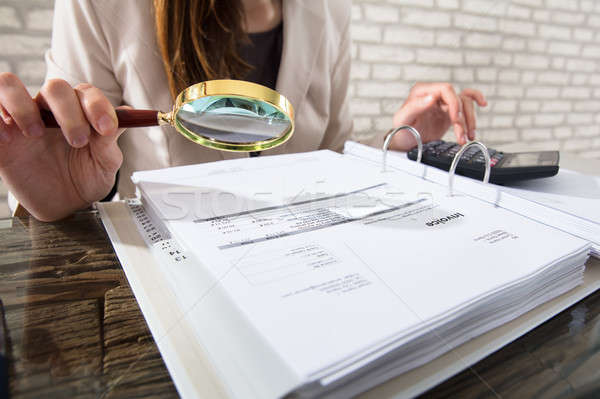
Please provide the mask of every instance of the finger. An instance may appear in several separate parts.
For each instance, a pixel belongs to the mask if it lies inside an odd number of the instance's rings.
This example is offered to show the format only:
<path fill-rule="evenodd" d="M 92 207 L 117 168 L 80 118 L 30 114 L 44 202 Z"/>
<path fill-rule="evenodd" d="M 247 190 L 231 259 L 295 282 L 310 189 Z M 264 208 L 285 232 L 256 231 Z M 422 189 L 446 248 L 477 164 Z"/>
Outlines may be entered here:
<path fill-rule="evenodd" d="M 413 126 L 418 117 L 432 107 L 435 106 L 436 101 L 434 97 L 430 95 L 423 97 L 410 97 L 396 113 L 393 119 L 393 127 L 399 127 L 405 125 Z M 394 136 L 390 148 L 400 150 L 406 150 L 412 148 L 417 145 L 415 137 L 411 134 L 403 134 L 401 133 Z M 422 137 L 423 141 L 426 137 Z"/>
<path fill-rule="evenodd" d="M 458 143 L 463 144 L 466 142 L 466 133 L 467 129 L 465 124 L 465 120 L 461 110 L 462 102 L 456 93 L 452 85 L 448 83 L 430 83 L 426 84 L 416 84 L 411 91 L 412 94 L 417 96 L 429 93 L 441 100 L 440 109 L 446 110 L 453 127 Z"/>
<path fill-rule="evenodd" d="M 475 110 L 472 98 L 461 96 L 462 101 L 463 105 L 463 111 L 466 123 L 467 130 L 467 134 L 470 140 L 474 140 L 475 136 L 476 122 Z"/>
<path fill-rule="evenodd" d="M 448 107 L 448 114 L 450 119 L 453 124 L 459 124 L 461 121 L 460 117 L 461 109 L 461 102 L 452 86 L 448 85 L 440 88 L 440 95 L 442 100 Z"/>
<path fill-rule="evenodd" d="M 3 119 L 0 119 L 0 145 L 10 143 L 12 139 L 11 129 L 17 126 L 13 124 L 12 126 L 6 123 L 5 123 Z"/>
<path fill-rule="evenodd" d="M 16 125 L 14 121 L 8 113 L 0 103 L 0 144 L 6 144 L 10 143 L 14 134 L 20 134 L 18 126 Z"/>
<path fill-rule="evenodd" d="M 453 128 L 457 141 L 460 145 L 464 145 L 468 140 L 467 128 L 466 123 L 464 111 L 462 109 L 462 103 L 459 98 L 459 102 L 461 105 L 460 109 L 458 116 L 458 122 L 453 124 Z"/>
<path fill-rule="evenodd" d="M 29 137 L 39 137 L 43 135 L 45 131 L 38 109 L 22 82 L 19 80 L 17 76 L 11 73 L 0 73 L 0 102 L 7 114 L 17 125 L 24 134 Z M 7 118 L 3 118 L 5 122 L 9 122 Z"/>
<path fill-rule="evenodd" d="M 423 97 L 409 98 L 405 103 L 395 114 L 393 120 L 393 125 L 396 127 L 403 125 L 412 125 L 419 115 L 434 105 L 435 101 L 433 96 L 428 95 Z"/>
<path fill-rule="evenodd" d="M 459 115 L 460 109 L 460 102 L 456 93 L 451 84 L 447 83 L 427 83 L 425 84 L 419 84 L 414 86 L 413 93 L 416 96 L 422 96 L 430 94 L 441 100 L 444 104 L 440 104 L 443 110 L 445 104 L 447 107 L 447 112 L 452 124 L 460 123 L 460 119 Z"/>
<path fill-rule="evenodd" d="M 93 139 L 94 144 L 101 146 L 105 146 L 110 145 L 115 142 L 126 129 L 127 128 L 117 128 L 113 134 L 105 135 L 96 135 Z M 133 109 L 132 107 L 124 105 L 118 107 L 114 110 L 127 109 Z"/>
<path fill-rule="evenodd" d="M 106 135 L 93 135 L 90 142 L 90 145 L 93 151 L 96 161 L 101 165 L 103 169 L 111 173 L 115 173 L 121 166 L 123 158 L 122 152 L 116 142 L 119 137 L 126 129 L 124 127 L 116 130 L 116 134 Z M 131 107 L 125 106 L 121 106 L 116 109 L 131 109 Z"/>
<path fill-rule="evenodd" d="M 96 131 L 102 135 L 114 135 L 117 133 L 118 123 L 116 114 L 112 105 L 101 90 L 89 84 L 80 84 L 75 89 L 81 107 L 87 119 Z"/>
<path fill-rule="evenodd" d="M 467 131 L 464 114 L 462 108 L 462 101 L 457 95 L 452 86 L 448 84 L 444 84 L 439 88 L 442 101 L 448 106 L 448 115 L 452 124 L 458 143 L 462 145 L 466 143 L 466 131 Z"/>
<path fill-rule="evenodd" d="M 472 89 L 466 88 L 468 89 L 464 89 L 461 93 L 462 95 L 467 96 L 476 101 L 479 106 L 487 106 L 487 100 L 486 100 L 484 95 L 480 91 L 473 89 Z"/>
<path fill-rule="evenodd" d="M 13 123 L 14 122 L 7 110 L 0 104 L 0 116 L 5 124 L 9 125 Z"/>
<path fill-rule="evenodd" d="M 66 81 L 58 79 L 54 79 L 45 83 L 35 100 L 42 106 L 49 108 L 52 112 L 65 137 L 72 147 L 80 148 L 88 144 L 91 131 L 87 120 L 85 117 L 75 91 Z"/>

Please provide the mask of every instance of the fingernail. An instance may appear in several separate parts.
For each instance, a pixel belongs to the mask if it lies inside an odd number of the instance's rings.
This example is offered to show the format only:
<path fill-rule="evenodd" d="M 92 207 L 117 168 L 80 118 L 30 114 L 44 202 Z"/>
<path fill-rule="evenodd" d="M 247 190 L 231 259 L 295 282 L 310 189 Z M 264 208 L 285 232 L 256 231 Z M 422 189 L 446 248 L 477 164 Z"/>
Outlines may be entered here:
<path fill-rule="evenodd" d="M 5 143 L 5 144 L 9 143 L 11 139 L 9 134 L 7 132 L 0 130 L 0 142 Z"/>
<path fill-rule="evenodd" d="M 116 126 L 114 120 L 108 115 L 103 115 L 103 116 L 99 118 L 98 123 L 97 123 L 100 130 L 100 133 L 104 134 L 108 134 L 112 133 Z"/>
<path fill-rule="evenodd" d="M 28 134 L 32 137 L 40 137 L 44 134 L 45 130 L 44 129 L 40 124 L 37 123 L 31 124 L 27 130 Z"/>
<path fill-rule="evenodd" d="M 0 116 L 4 122 L 4 123 L 8 125 L 11 123 L 12 119 L 10 115 L 7 112 L 1 104 L 0 106 Z"/>
<path fill-rule="evenodd" d="M 81 136 L 77 136 L 72 139 L 72 146 L 75 147 L 79 148 L 85 146 L 88 142 L 88 136 L 86 135 L 79 135 Z"/>

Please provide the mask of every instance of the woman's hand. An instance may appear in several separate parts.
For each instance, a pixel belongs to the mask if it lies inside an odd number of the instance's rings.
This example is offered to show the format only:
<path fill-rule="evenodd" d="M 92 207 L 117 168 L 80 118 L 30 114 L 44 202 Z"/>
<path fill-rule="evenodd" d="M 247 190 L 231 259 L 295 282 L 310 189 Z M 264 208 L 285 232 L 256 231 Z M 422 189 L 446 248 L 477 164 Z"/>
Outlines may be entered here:
<path fill-rule="evenodd" d="M 452 126 L 458 143 L 462 145 L 467 142 L 467 137 L 471 140 L 475 139 L 476 120 L 474 102 L 481 106 L 486 106 L 487 102 L 481 92 L 473 89 L 465 89 L 458 96 L 451 84 L 445 83 L 417 83 L 411 90 L 408 97 L 403 105 L 395 114 L 393 120 L 393 126 L 398 127 L 404 125 L 410 125 L 418 130 L 424 143 L 430 141 L 441 139 L 448 129 Z M 397 133 L 390 144 L 391 149 L 402 151 L 407 151 L 416 146 L 416 141 L 411 134 Z"/>
<path fill-rule="evenodd" d="M 81 84 L 73 88 L 64 80 L 50 80 L 46 82 L 36 97 L 32 99 L 22 82 L 12 73 L 1 73 L 0 81 L 0 177 L 23 206 L 35 217 L 43 221 L 57 220 L 85 207 L 107 195 L 114 183 L 116 173 L 122 162 L 122 154 L 116 142 L 120 132 L 115 112 L 109 101 L 100 90 L 88 84 Z M 40 117 L 39 108 L 51 110 L 61 129 L 46 129 Z"/>

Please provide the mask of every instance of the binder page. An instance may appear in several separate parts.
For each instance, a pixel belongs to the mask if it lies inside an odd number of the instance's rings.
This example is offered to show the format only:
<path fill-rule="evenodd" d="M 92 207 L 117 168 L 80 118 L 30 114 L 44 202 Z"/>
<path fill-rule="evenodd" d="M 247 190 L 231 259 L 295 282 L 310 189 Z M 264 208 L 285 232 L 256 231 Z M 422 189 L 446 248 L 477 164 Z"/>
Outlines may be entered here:
<path fill-rule="evenodd" d="M 456 191 L 466 193 L 479 199 L 497 205 L 584 239 L 593 244 L 591 252 L 593 256 L 600 257 L 600 208 L 597 204 L 600 197 L 600 178 L 561 170 L 558 175 L 551 178 L 533 180 L 519 183 L 519 188 L 512 188 L 491 184 L 485 184 L 473 179 L 457 175 L 454 183 Z M 391 152 L 388 156 L 388 168 L 402 171 L 447 187 L 449 179 L 448 172 L 407 159 L 404 153 Z M 345 154 L 368 161 L 375 165 L 381 165 L 382 151 L 371 147 L 348 141 L 345 145 Z"/>
<path fill-rule="evenodd" d="M 180 244 L 202 261 L 248 321 L 298 375 L 309 378 L 339 371 L 391 343 L 411 339 L 438 322 L 460 314 L 470 304 L 541 272 L 563 260 L 587 250 L 588 242 L 468 196 L 448 196 L 446 187 L 400 172 L 381 173 L 380 167 L 358 159 L 327 151 L 237 160 L 137 173 L 133 176 L 142 194 Z M 195 313 L 210 305 L 210 294 L 183 287 L 181 295 L 195 305 Z"/>
<path fill-rule="evenodd" d="M 515 182 L 508 186 L 501 187 L 502 190 L 511 193 L 515 195 L 590 221 L 600 225 L 600 177 L 587 175 L 579 173 L 569 170 L 561 169 L 557 175 L 551 178 L 545 179 L 537 179 Z"/>

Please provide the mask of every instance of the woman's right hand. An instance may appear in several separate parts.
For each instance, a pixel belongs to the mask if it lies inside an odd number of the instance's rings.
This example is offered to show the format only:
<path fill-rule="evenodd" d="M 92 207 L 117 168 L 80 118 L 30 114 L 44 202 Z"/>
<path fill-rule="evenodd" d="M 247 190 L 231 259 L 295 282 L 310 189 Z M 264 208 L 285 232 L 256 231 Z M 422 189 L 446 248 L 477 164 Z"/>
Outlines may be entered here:
<path fill-rule="evenodd" d="M 99 89 L 87 84 L 81 84 L 73 88 L 65 80 L 54 79 L 46 82 L 36 97 L 32 99 L 22 82 L 13 73 L 0 73 L 0 112 L 2 117 L 0 121 L 0 177 L 21 204 L 36 218 L 43 221 L 51 221 L 63 218 L 75 211 L 86 207 L 106 196 L 114 185 L 115 175 L 122 162 L 122 154 L 117 144 L 117 139 L 124 129 L 119 129 L 116 114 L 109 101 Z M 49 109 L 53 114 L 61 129 L 45 128 L 38 109 Z"/>

